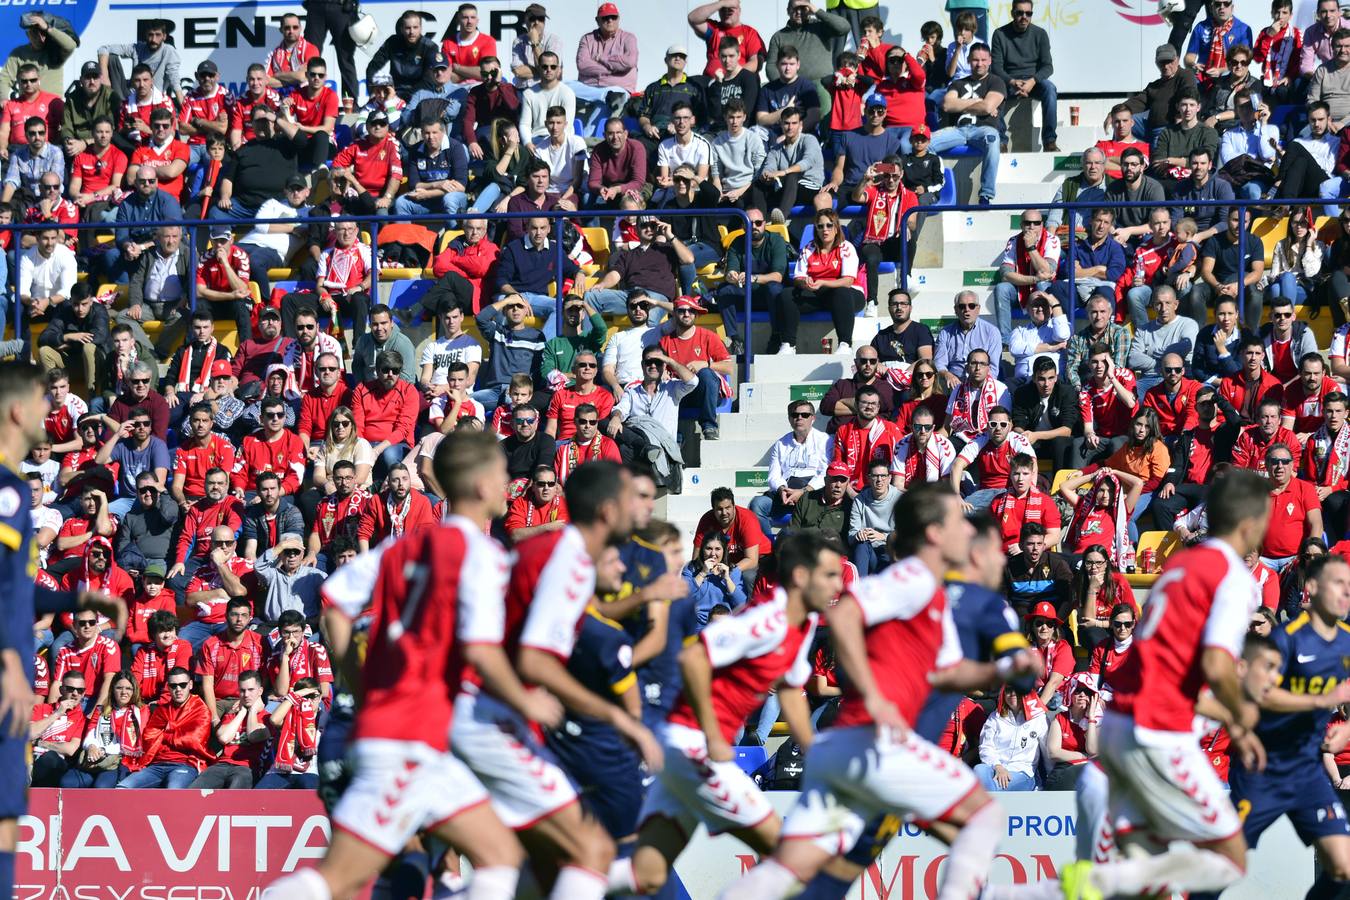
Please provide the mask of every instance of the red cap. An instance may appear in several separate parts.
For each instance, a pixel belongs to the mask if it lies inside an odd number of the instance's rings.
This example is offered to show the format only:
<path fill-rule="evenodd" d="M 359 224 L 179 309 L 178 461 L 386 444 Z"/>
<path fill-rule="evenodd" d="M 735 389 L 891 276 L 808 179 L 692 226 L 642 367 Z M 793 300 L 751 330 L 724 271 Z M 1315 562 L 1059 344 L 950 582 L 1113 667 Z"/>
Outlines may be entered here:
<path fill-rule="evenodd" d="M 1062 624 L 1062 620 L 1058 616 L 1055 608 L 1053 604 L 1047 601 L 1039 601 L 1025 617 L 1027 619 L 1035 619 L 1040 618 L 1047 619 Z"/>
<path fill-rule="evenodd" d="M 602 18 L 608 16 L 619 16 L 619 11 L 617 5 L 611 2 L 607 2 L 600 5 L 597 11 L 596 18 Z"/>
<path fill-rule="evenodd" d="M 911 139 L 916 136 L 921 136 L 927 138 L 931 138 L 931 132 L 928 126 L 924 123 L 920 123 L 912 128 L 911 135 Z"/>
<path fill-rule="evenodd" d="M 840 477 L 851 478 L 853 473 L 850 466 L 841 462 L 830 463 L 827 469 L 826 477 Z"/>
<path fill-rule="evenodd" d="M 234 374 L 230 362 L 223 360 L 217 360 L 212 365 L 210 372 L 210 377 L 228 377 Z"/>
<path fill-rule="evenodd" d="M 678 297 L 673 304 L 675 310 L 687 309 L 691 309 L 701 313 L 707 312 L 706 308 L 700 305 L 699 298 L 687 295 Z"/>

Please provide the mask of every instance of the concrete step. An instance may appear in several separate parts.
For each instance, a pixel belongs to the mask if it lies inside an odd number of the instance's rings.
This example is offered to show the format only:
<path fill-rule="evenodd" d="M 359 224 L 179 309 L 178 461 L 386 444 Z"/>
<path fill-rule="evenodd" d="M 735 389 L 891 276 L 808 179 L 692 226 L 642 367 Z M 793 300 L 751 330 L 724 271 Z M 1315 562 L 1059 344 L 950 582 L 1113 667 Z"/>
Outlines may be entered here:
<path fill-rule="evenodd" d="M 722 440 L 737 440 L 742 438 L 772 442 L 783 435 L 788 429 L 785 413 L 781 411 L 767 411 L 765 412 L 736 413 L 724 414 L 719 417 L 719 430 Z M 702 465 L 721 464 L 738 464 L 745 461 L 739 457 L 729 457 L 717 450 L 715 457 L 709 457 L 710 453 L 715 452 L 709 443 L 719 443 L 705 441 L 703 445 Z M 823 423 L 818 423 L 823 429 Z"/>
<path fill-rule="evenodd" d="M 1002 238 L 1005 242 L 1009 236 L 1020 228 L 1021 212 L 1002 211 L 981 213 L 976 211 L 969 212 L 945 212 L 938 215 L 942 231 L 944 245 L 950 247 L 955 243 L 971 240 Z"/>
<path fill-rule="evenodd" d="M 949 294 L 949 299 L 959 291 L 965 289 L 979 290 L 990 287 L 994 282 L 996 274 L 996 267 L 969 264 L 962 266 L 954 258 L 951 267 L 912 270 L 909 280 L 910 289 L 916 293 L 927 292 L 940 292 Z"/>
<path fill-rule="evenodd" d="M 1006 231 L 1002 236 L 976 239 L 961 239 L 948 242 L 945 248 L 945 259 L 948 266 L 988 268 L 996 268 L 1003 256 L 1008 238 Z"/>
<path fill-rule="evenodd" d="M 688 533 L 692 536 L 694 527 L 701 516 L 711 509 L 710 494 L 713 488 L 721 485 L 704 484 L 699 490 L 666 497 L 666 518 L 672 522 L 687 523 Z M 755 487 L 733 488 L 737 505 L 745 507 L 752 498 L 764 492 L 764 488 Z"/>
<path fill-rule="evenodd" d="M 807 400 L 818 405 L 831 382 L 823 381 L 780 383 L 768 382 L 752 382 L 741 385 L 738 409 L 740 413 L 776 413 L 785 416 L 787 405 L 798 400 Z"/>
<path fill-rule="evenodd" d="M 1030 183 L 1054 181 L 1081 170 L 1081 153 L 1014 152 L 1000 155 L 999 164 L 999 189 L 1006 183 Z M 1070 146 L 1061 138 L 1061 145 Z"/>
<path fill-rule="evenodd" d="M 684 494 L 704 493 L 720 486 L 726 486 L 734 488 L 755 488 L 762 492 L 767 490 L 767 467 L 737 469 L 725 468 L 684 469 Z"/>
<path fill-rule="evenodd" d="M 751 380 L 760 383 L 777 383 L 788 384 L 809 381 L 823 381 L 832 382 L 845 375 L 846 368 L 851 369 L 851 360 L 840 353 L 829 355 L 807 352 L 812 348 L 808 345 L 801 348 L 803 352 L 793 355 L 758 355 L 752 363 Z"/>
<path fill-rule="evenodd" d="M 735 465 L 741 465 L 749 467 L 768 466 L 768 453 L 774 440 L 788 430 L 784 425 L 779 431 L 770 438 L 748 438 L 743 435 L 712 441 L 699 441 L 699 468 L 723 468 Z M 685 456 L 688 461 L 691 455 L 686 449 Z"/>
<path fill-rule="evenodd" d="M 995 200 L 998 204 L 1013 204 L 1024 205 L 1030 208 L 1035 208 L 1040 204 L 1049 202 L 1053 199 L 1056 189 L 1054 184 L 1017 182 L 1007 182 L 999 180 Z"/>

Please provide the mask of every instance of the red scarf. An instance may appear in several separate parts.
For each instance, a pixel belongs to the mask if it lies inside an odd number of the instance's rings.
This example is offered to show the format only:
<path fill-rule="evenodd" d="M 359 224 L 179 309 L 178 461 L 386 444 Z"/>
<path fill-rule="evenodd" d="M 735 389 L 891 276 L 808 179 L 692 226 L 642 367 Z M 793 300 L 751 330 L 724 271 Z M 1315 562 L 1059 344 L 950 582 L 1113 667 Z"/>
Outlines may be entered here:
<path fill-rule="evenodd" d="M 1220 68 L 1226 66 L 1226 51 L 1224 39 L 1232 29 L 1236 19 L 1230 19 L 1222 25 L 1213 28 L 1208 57 L 1202 69 Z"/>
<path fill-rule="evenodd" d="M 281 773 L 306 772 L 316 755 L 319 736 L 317 725 L 318 703 L 312 699 L 299 697 L 292 692 L 287 698 L 292 704 L 275 739 L 275 760 L 271 770 Z"/>
<path fill-rule="evenodd" d="M 390 525 L 390 535 L 394 537 L 401 537 L 404 532 L 405 521 L 411 508 L 413 497 L 411 489 L 402 504 L 396 504 L 391 492 L 385 499 L 385 503 Z"/>
<path fill-rule="evenodd" d="M 1035 522 L 1040 523 L 1044 521 L 1044 511 L 1043 504 L 1049 499 L 1047 495 L 1033 487 L 1025 499 L 1022 521 L 1023 525 L 1029 522 Z M 1001 522 L 1006 521 L 1014 511 L 1019 498 L 1014 497 L 1010 491 L 1006 491 L 996 497 L 991 506 L 991 513 Z"/>
<path fill-rule="evenodd" d="M 1024 240 L 1019 236 L 1013 238 L 1016 272 L 1020 274 L 1032 274 L 1030 255 L 1030 251 L 1026 248 Z M 1037 242 L 1036 249 L 1037 254 L 1044 258 L 1046 247 L 1052 233 L 1050 228 L 1042 228 L 1041 235 Z M 1025 307 L 1034 286 L 1018 286 L 1017 290 L 1020 303 Z"/>
<path fill-rule="evenodd" d="M 1335 486 L 1345 478 L 1350 467 L 1350 425 L 1344 425 L 1334 439 L 1330 435 L 1325 424 L 1312 437 L 1309 444 L 1313 451 L 1313 459 L 1315 484 L 1321 486 Z M 1326 454 L 1318 461 L 1318 447 L 1327 447 Z"/>
<path fill-rule="evenodd" d="M 130 706 L 119 709 L 115 709 L 105 712 L 101 709 L 96 712 L 97 717 L 91 725 L 92 729 L 100 732 L 100 743 L 106 746 L 113 739 L 120 745 L 121 755 L 124 762 L 142 757 L 142 740 L 144 707 Z"/>
<path fill-rule="evenodd" d="M 561 482 L 566 479 L 568 475 L 576 469 L 581 462 L 598 460 L 602 459 L 603 441 L 603 436 L 597 433 L 590 443 L 584 447 L 584 459 L 578 449 L 578 445 L 575 438 L 569 442 L 564 456 L 562 471 L 557 472 L 557 476 Z"/>
<path fill-rule="evenodd" d="M 898 230 L 898 218 L 902 203 L 903 187 L 900 192 L 892 194 L 873 188 L 869 192 L 865 209 L 865 229 L 862 243 L 879 243 L 894 236 Z"/>
<path fill-rule="evenodd" d="M 1115 534 L 1111 545 L 1106 548 L 1111 561 L 1118 569 L 1125 565 L 1129 542 L 1128 537 L 1128 517 L 1122 485 L 1111 469 L 1101 469 L 1096 474 L 1088 489 L 1087 495 L 1081 497 L 1074 509 L 1074 515 L 1070 525 L 1068 546 L 1072 547 L 1077 546 L 1081 530 L 1089 514 L 1096 510 L 1096 493 L 1099 486 L 1103 481 L 1113 484 L 1114 508 L 1111 512 L 1115 521 Z"/>
<path fill-rule="evenodd" d="M 204 392 L 209 383 L 211 377 L 210 372 L 215 361 L 218 343 L 213 336 L 204 351 L 205 355 L 196 381 L 191 379 L 191 363 L 193 356 L 197 351 L 195 345 L 189 343 L 184 351 L 177 376 L 176 389 L 181 392 L 199 393 Z"/>
<path fill-rule="evenodd" d="M 964 381 L 958 386 L 953 403 L 952 417 L 948 424 L 949 433 L 953 435 L 969 436 L 968 440 L 985 432 L 987 428 L 989 413 L 997 403 L 997 383 L 993 377 L 987 377 L 984 383 L 977 389 L 971 389 Z"/>
<path fill-rule="evenodd" d="M 335 531 L 340 522 L 345 536 L 355 540 L 362 512 L 370 495 L 365 490 L 358 488 L 344 498 L 337 498 L 335 493 L 321 503 L 318 514 L 319 518 L 319 533 L 325 544 L 338 535 Z"/>

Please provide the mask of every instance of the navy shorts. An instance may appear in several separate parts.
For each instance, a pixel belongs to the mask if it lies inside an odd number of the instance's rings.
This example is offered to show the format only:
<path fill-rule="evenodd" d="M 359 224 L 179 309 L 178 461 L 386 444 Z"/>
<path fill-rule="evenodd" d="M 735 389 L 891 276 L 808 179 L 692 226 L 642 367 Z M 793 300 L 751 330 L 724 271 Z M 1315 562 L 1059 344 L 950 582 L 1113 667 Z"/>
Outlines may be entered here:
<path fill-rule="evenodd" d="M 7 736 L 0 737 L 0 773 L 6 773 L 0 779 L 0 819 L 16 819 L 25 814 L 28 808 L 26 779 L 18 777 L 18 773 L 27 771 L 26 755 L 29 742 L 23 737 L 15 738 Z"/>
<path fill-rule="evenodd" d="M 559 763 L 576 784 L 583 807 L 617 840 L 636 833 L 645 793 L 640 756 L 619 736 L 591 735 L 559 737 L 555 732 L 547 735 L 547 747 L 555 754 Z"/>
<path fill-rule="evenodd" d="M 854 845 L 844 856 L 847 861 L 863 867 L 869 866 L 875 862 L 892 838 L 896 836 L 902 824 L 900 818 L 892 814 L 886 814 L 868 823 Z"/>
<path fill-rule="evenodd" d="M 1261 834 L 1283 815 L 1288 815 L 1300 839 L 1307 845 L 1325 836 L 1350 835 L 1350 829 L 1342 803 L 1317 760 L 1308 760 L 1306 768 L 1287 773 L 1249 772 L 1240 765 L 1234 765 L 1229 772 L 1233 803 L 1243 823 L 1243 834 L 1249 846 L 1255 847 Z"/>

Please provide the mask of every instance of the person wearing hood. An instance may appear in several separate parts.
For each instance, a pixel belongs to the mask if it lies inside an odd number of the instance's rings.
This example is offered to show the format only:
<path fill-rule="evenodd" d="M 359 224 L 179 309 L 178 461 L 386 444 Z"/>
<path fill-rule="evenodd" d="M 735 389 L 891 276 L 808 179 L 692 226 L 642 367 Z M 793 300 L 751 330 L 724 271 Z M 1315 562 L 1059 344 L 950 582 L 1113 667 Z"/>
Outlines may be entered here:
<path fill-rule="evenodd" d="M 418 374 L 416 365 L 417 357 L 411 341 L 393 320 L 390 308 L 384 304 L 377 304 L 370 311 L 370 330 L 357 338 L 353 352 L 351 371 L 357 384 L 376 379 L 376 357 L 382 352 L 393 350 L 399 353 L 403 361 L 399 376 L 401 380 L 416 385 Z"/>
<path fill-rule="evenodd" d="M 994 792 L 1036 790 L 1036 774 L 1042 741 L 1047 731 L 1047 713 L 1034 693 L 1021 694 L 1013 685 L 1005 685 L 1000 694 L 996 710 L 987 719 L 981 731 L 979 747 L 980 762 L 972 768 L 987 791 Z"/>

